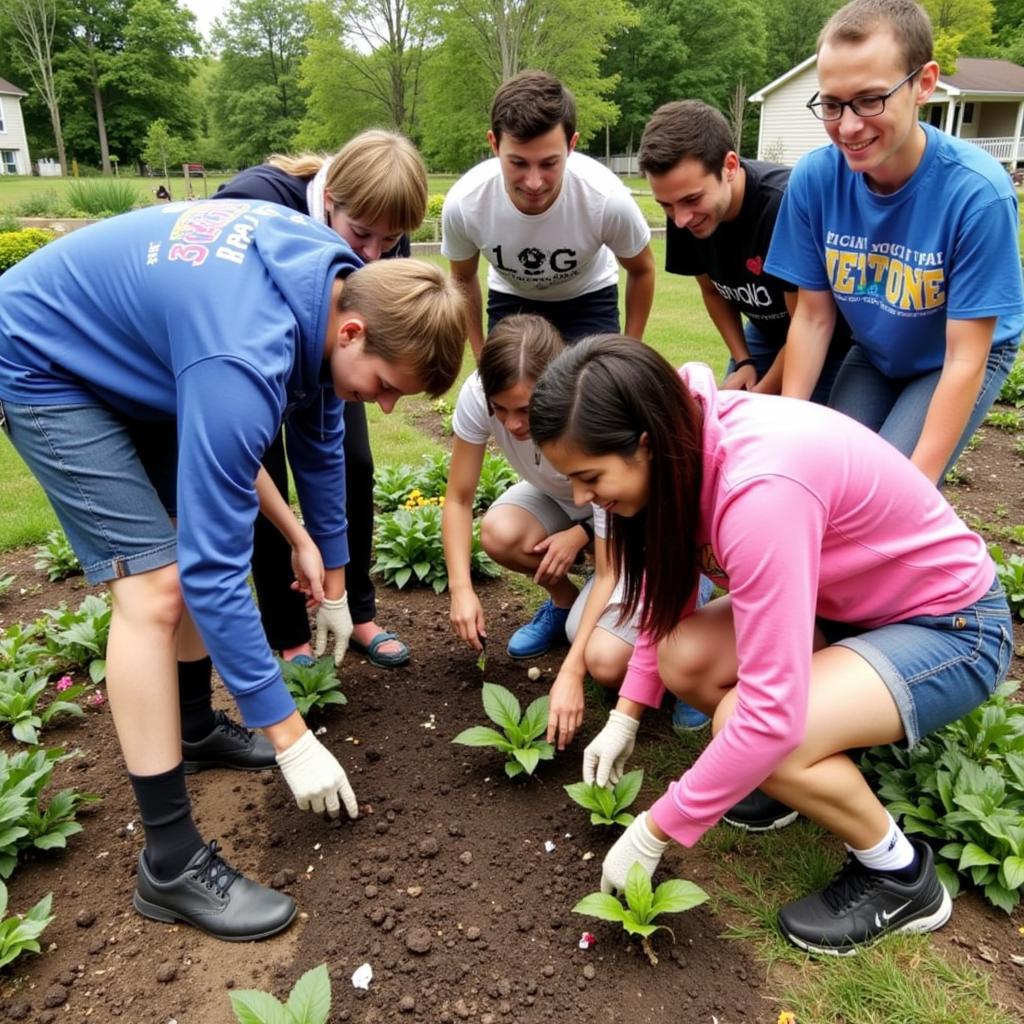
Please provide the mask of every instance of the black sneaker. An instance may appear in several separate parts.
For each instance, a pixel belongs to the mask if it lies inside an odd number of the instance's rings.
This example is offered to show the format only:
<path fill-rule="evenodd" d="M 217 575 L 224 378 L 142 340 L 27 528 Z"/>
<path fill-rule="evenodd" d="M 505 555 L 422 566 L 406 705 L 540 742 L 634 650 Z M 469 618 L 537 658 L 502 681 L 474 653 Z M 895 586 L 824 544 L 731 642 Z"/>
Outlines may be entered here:
<path fill-rule="evenodd" d="M 797 819 L 799 813 L 769 796 L 759 789 L 755 790 L 724 813 L 723 820 L 734 827 L 753 832 L 769 831 L 784 828 Z"/>
<path fill-rule="evenodd" d="M 937 877 L 931 847 L 913 838 L 911 842 L 920 859 L 920 870 L 916 879 L 910 882 L 902 882 L 890 874 L 870 872 L 851 853 L 835 878 L 823 891 L 782 907 L 777 915 L 782 934 L 796 945 L 808 951 L 833 955 L 846 956 L 892 932 L 928 932 L 940 928 L 950 917 L 952 905 L 950 896 Z"/>
<path fill-rule="evenodd" d="M 215 715 L 217 723 L 212 732 L 201 740 L 194 742 L 182 741 L 182 749 L 185 773 L 189 775 L 206 769 L 219 767 L 246 771 L 261 771 L 277 767 L 273 745 L 261 734 L 250 730 L 235 722 L 223 711 L 217 711 Z"/>
<path fill-rule="evenodd" d="M 298 909 L 291 897 L 249 880 L 222 859 L 215 840 L 195 853 L 179 877 L 167 882 L 156 880 L 149 871 L 144 849 L 139 855 L 137 885 L 133 900 L 134 907 L 142 916 L 166 923 L 182 922 L 196 927 L 214 937 L 228 941 L 253 941 L 268 937 L 286 928 L 295 918 Z"/>

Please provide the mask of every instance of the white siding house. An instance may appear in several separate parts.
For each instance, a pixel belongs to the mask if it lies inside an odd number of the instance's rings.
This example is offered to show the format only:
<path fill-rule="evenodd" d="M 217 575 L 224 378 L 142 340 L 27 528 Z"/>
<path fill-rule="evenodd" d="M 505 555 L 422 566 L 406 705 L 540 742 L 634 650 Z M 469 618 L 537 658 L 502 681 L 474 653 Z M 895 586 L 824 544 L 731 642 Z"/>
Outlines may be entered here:
<path fill-rule="evenodd" d="M 1024 67 L 1005 60 L 961 57 L 958 61 L 956 74 L 941 76 L 930 103 L 922 108 L 920 116 L 948 133 L 973 142 L 1011 168 L 1024 159 Z M 750 96 L 750 101 L 761 104 L 758 157 L 792 165 L 807 152 L 829 141 L 823 125 L 805 106 L 817 90 L 816 56 L 812 55 L 789 71 Z"/>
<path fill-rule="evenodd" d="M 31 161 L 21 112 L 20 101 L 27 93 L 0 77 L 0 174 L 31 174 Z"/>

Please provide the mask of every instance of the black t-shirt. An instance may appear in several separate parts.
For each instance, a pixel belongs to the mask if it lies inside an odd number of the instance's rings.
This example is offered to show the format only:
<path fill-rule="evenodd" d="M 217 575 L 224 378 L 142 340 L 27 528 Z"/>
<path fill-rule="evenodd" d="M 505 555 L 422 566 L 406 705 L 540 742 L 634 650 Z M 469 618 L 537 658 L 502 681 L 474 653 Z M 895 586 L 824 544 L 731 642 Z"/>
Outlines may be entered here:
<path fill-rule="evenodd" d="M 306 195 L 308 180 L 290 174 L 279 168 L 266 164 L 246 168 L 216 191 L 214 198 L 253 199 L 277 203 L 305 214 L 309 213 Z M 392 250 L 382 254 L 381 258 L 409 257 L 412 253 L 408 235 L 403 235 Z"/>
<path fill-rule="evenodd" d="M 709 238 L 699 240 L 689 230 L 677 228 L 670 219 L 667 224 L 666 243 L 666 270 L 671 273 L 690 276 L 708 275 L 718 293 L 758 327 L 765 337 L 781 347 L 785 342 L 790 321 L 783 293 L 796 291 L 796 287 L 767 273 L 763 269 L 782 198 L 790 175 L 790 168 L 766 162 L 741 160 L 746 175 L 744 197 L 740 211 L 734 220 L 721 223 Z"/>

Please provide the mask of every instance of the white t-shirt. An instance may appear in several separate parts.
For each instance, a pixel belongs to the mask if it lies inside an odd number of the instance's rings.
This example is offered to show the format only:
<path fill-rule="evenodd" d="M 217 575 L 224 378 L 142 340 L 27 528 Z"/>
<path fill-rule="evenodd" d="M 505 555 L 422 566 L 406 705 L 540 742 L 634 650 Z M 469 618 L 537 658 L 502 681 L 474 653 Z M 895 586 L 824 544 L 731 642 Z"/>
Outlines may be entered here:
<path fill-rule="evenodd" d="M 488 287 L 496 291 L 536 300 L 553 301 L 570 299 L 614 285 L 618 280 L 616 257 L 631 259 L 646 248 L 652 235 L 644 217 L 628 190 L 615 174 L 592 158 L 573 152 L 568 158 L 560 192 L 552 205 L 541 214 L 531 215 L 519 212 L 507 194 L 498 158 L 492 158 L 479 164 L 462 176 L 447 193 L 442 210 L 442 254 L 450 260 L 470 260 L 479 253 L 489 262 Z"/>

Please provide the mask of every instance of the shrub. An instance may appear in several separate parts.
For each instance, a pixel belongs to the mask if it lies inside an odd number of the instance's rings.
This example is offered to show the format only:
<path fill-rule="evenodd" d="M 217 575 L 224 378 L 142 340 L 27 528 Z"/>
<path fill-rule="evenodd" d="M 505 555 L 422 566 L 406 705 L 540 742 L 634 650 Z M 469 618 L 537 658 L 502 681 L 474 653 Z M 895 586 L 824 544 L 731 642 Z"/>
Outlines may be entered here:
<path fill-rule="evenodd" d="M 378 467 L 375 473 L 374 502 L 380 512 L 393 512 L 403 506 L 409 495 L 416 488 L 417 480 L 416 470 L 406 464 Z"/>
<path fill-rule="evenodd" d="M 62 216 L 70 212 L 67 203 L 59 197 L 57 191 L 53 189 L 40 192 L 35 192 L 26 197 L 15 206 L 18 215 L 24 217 L 57 217 Z"/>
<path fill-rule="evenodd" d="M 105 677 L 105 655 L 110 626 L 111 608 L 109 596 L 87 595 L 75 611 L 71 611 L 63 604 L 57 610 L 45 610 L 43 618 L 39 620 L 45 639 L 50 667 L 55 671 L 63 672 L 87 668 L 90 677 L 94 683 L 102 682 Z"/>
<path fill-rule="evenodd" d="M 26 952 L 40 953 L 39 938 L 44 930 L 54 919 L 54 915 L 50 913 L 52 898 L 52 894 L 47 894 L 25 914 L 5 917 L 8 904 L 8 893 L 6 885 L 0 881 L 0 970 Z"/>
<path fill-rule="evenodd" d="M 80 181 L 73 182 L 68 188 L 67 197 L 70 204 L 74 209 L 92 217 L 103 217 L 127 212 L 141 205 L 145 205 L 145 199 L 131 183 L 113 179 L 86 182 Z"/>
<path fill-rule="evenodd" d="M 445 197 L 444 193 L 436 193 L 428 195 L 427 209 L 426 207 L 425 219 L 440 220 Z"/>
<path fill-rule="evenodd" d="M 55 235 L 51 232 L 36 228 L 27 228 L 16 231 L 11 231 L 0 234 L 0 274 L 7 270 L 53 239 Z"/>
<path fill-rule="evenodd" d="M 72 575 L 82 574 L 82 566 L 63 532 L 55 529 L 48 533 L 44 544 L 37 548 L 34 566 L 37 570 L 45 572 L 52 583 Z"/>
<path fill-rule="evenodd" d="M 22 230 L 20 222 L 15 216 L 7 213 L 0 213 L 0 233 L 16 232 Z"/>
<path fill-rule="evenodd" d="M 447 487 L 447 479 L 450 456 L 445 450 L 422 456 L 421 467 L 417 470 L 415 486 L 420 489 L 424 497 L 444 497 Z"/>
<path fill-rule="evenodd" d="M 312 708 L 324 708 L 330 705 L 347 703 L 347 699 L 341 690 L 333 658 L 329 655 L 319 659 L 309 666 L 282 659 L 278 659 L 284 681 L 295 702 L 300 713 L 305 717 Z"/>
<path fill-rule="evenodd" d="M 474 511 L 478 514 L 482 514 L 510 487 L 518 481 L 519 477 L 503 455 L 489 452 L 485 452 L 474 502 Z"/>
<path fill-rule="evenodd" d="M 998 400 L 1001 402 L 1013 405 L 1019 408 L 1024 407 L 1024 360 L 1018 360 L 1011 370 L 1002 387 Z"/>

